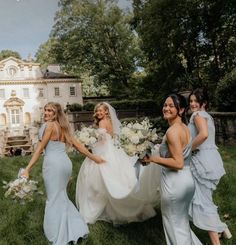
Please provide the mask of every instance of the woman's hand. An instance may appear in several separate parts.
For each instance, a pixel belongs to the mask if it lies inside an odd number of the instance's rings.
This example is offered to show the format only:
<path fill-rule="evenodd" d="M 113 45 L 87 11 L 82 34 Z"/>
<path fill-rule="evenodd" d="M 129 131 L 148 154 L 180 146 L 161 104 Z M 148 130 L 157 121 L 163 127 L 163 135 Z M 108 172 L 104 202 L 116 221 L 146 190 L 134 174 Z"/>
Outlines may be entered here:
<path fill-rule="evenodd" d="M 24 169 L 21 174 L 21 177 L 26 178 L 28 179 L 29 177 L 29 171 L 26 169 Z"/>
<path fill-rule="evenodd" d="M 147 155 L 142 159 L 141 158 L 141 162 L 143 166 L 145 166 L 149 164 L 150 164 L 151 160 L 150 158 L 152 157 Z"/>
<path fill-rule="evenodd" d="M 98 164 L 105 163 L 106 161 L 102 158 L 100 156 L 94 155 L 93 159 L 94 157 L 93 161 L 97 163 Z"/>

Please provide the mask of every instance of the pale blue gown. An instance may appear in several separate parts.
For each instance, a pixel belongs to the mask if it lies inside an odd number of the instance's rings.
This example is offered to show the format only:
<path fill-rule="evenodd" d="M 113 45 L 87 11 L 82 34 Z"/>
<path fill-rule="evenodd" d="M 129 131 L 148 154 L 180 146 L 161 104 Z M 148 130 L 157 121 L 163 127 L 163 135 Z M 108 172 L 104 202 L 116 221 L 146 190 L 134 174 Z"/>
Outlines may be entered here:
<path fill-rule="evenodd" d="M 193 177 L 191 173 L 190 167 L 191 151 L 191 144 L 188 144 L 183 152 L 184 160 L 184 165 L 183 169 L 179 170 L 175 170 L 166 167 L 162 167 L 161 182 L 160 191 L 161 189 L 161 203 L 162 219 L 165 235 L 167 245 L 200 245 L 202 244 L 190 228 L 188 211 L 191 201 L 193 197 L 195 188 L 194 183 Z M 170 155 L 167 143 L 164 141 L 160 147 L 160 156 L 166 158 L 170 157 Z"/>
<path fill-rule="evenodd" d="M 67 185 L 72 173 L 72 164 L 66 152 L 65 147 L 65 143 L 58 141 L 49 141 L 45 149 L 45 154 L 43 164 L 43 177 L 45 185 L 47 197 L 44 219 L 44 232 L 48 240 L 54 245 L 65 245 L 72 241 L 76 243 L 79 238 L 84 237 L 89 233 L 88 228 L 82 217 L 77 209 L 69 199 L 67 193 Z M 47 124 L 45 122 L 39 131 L 39 139 L 41 140 L 45 129 Z"/>
<path fill-rule="evenodd" d="M 194 123 L 194 117 L 198 114 L 207 120 L 208 128 L 208 137 L 197 149 L 196 153 L 192 155 L 191 164 L 191 170 L 193 174 L 196 188 L 194 196 L 192 203 L 190 207 L 190 216 L 192 217 L 194 225 L 201 229 L 209 231 L 221 232 L 225 230 L 227 227 L 225 223 L 221 222 L 217 209 L 217 207 L 214 203 L 212 197 L 214 191 L 221 178 L 225 173 L 223 163 L 217 147 L 215 143 L 215 128 L 213 118 L 205 111 L 199 111 L 193 113 L 190 119 L 189 127 L 193 139 L 197 136 L 198 132 L 196 127 Z"/>

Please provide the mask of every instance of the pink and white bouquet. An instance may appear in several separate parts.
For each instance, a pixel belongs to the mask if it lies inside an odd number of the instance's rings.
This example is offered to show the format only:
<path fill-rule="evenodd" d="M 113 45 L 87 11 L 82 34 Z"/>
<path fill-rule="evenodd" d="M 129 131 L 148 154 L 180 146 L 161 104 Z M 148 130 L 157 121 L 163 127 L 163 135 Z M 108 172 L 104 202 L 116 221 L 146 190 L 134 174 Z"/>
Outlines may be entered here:
<path fill-rule="evenodd" d="M 6 191 L 4 195 L 6 198 L 10 198 L 17 202 L 18 202 L 21 204 L 26 204 L 24 203 L 29 202 L 33 201 L 33 197 L 34 193 L 43 194 L 43 192 L 39 191 L 37 186 L 39 182 L 32 180 L 25 179 L 27 178 L 18 177 L 18 178 L 14 180 L 9 182 L 3 181 L 4 186 L 2 187 L 7 190 Z"/>
<path fill-rule="evenodd" d="M 94 144 L 98 141 L 99 135 L 99 133 L 97 129 L 92 127 L 93 126 L 85 127 L 87 126 L 82 126 L 81 130 L 76 130 L 75 135 L 76 138 L 83 144 L 90 149 L 92 148 Z"/>
<path fill-rule="evenodd" d="M 123 123 L 122 125 L 121 132 L 119 137 L 120 145 L 129 156 L 133 156 L 135 155 L 142 159 L 146 154 L 150 154 L 152 149 L 156 143 L 157 144 L 160 140 L 160 137 L 157 135 L 156 131 L 157 130 L 152 128 L 152 125 L 147 117 L 143 121 L 139 122 L 135 122 Z"/>

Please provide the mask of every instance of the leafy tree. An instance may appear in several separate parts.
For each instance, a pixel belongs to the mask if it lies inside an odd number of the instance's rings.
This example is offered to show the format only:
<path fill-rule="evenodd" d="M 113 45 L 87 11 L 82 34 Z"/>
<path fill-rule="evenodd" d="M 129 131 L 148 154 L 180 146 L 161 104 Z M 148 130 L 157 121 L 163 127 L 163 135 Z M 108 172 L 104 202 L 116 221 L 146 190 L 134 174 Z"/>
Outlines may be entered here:
<path fill-rule="evenodd" d="M 102 84 L 106 85 L 110 91 L 112 95 L 118 95 L 118 91 L 124 94 L 129 91 L 129 87 L 128 81 L 135 70 L 138 60 L 139 52 L 136 34 L 130 28 L 129 22 L 131 18 L 130 13 L 125 13 L 111 0 L 59 0 L 59 6 L 60 8 L 56 16 L 56 21 L 52 33 L 52 37 L 58 40 L 51 50 L 55 55 L 56 59 L 64 68 L 68 72 L 79 75 L 84 72 L 89 72 L 89 75 L 94 77 L 95 85 L 98 86 Z"/>
<path fill-rule="evenodd" d="M 235 111 L 236 105 L 236 94 L 232 91 L 236 91 L 236 68 L 235 68 L 229 73 L 221 80 L 219 82 L 216 89 L 217 105 L 218 110 L 223 111 Z"/>
<path fill-rule="evenodd" d="M 85 73 L 84 72 L 81 76 L 81 80 L 84 82 L 82 84 L 83 96 L 107 96 L 109 95 L 109 91 L 106 85 L 104 84 L 99 85 L 101 86 L 95 86 L 94 82 L 94 78 Z"/>
<path fill-rule="evenodd" d="M 156 96 L 152 91 L 163 93 L 169 92 L 175 88 L 179 90 L 205 85 L 213 95 L 218 82 L 229 72 L 235 67 L 236 61 L 235 37 L 236 31 L 235 1 L 227 0 L 223 2 L 219 0 L 215 1 L 207 0 L 133 0 L 134 14 L 133 24 L 142 39 L 142 47 L 147 57 L 147 63 L 145 70 L 147 74 L 145 86 L 154 88 L 150 92 L 150 96 Z"/>
<path fill-rule="evenodd" d="M 15 51 L 9 50 L 3 50 L 1 51 L 0 52 L 0 60 L 6 59 L 7 58 L 11 56 L 17 58 L 17 59 L 21 59 L 21 57 L 19 53 Z"/>
<path fill-rule="evenodd" d="M 50 38 L 49 40 L 41 45 L 40 46 L 35 56 L 36 57 L 36 61 L 39 62 L 44 69 L 47 68 L 48 65 L 51 64 L 57 63 L 57 61 L 54 54 L 51 52 L 53 44 L 54 45 L 56 45 L 57 41 L 58 40 Z"/>

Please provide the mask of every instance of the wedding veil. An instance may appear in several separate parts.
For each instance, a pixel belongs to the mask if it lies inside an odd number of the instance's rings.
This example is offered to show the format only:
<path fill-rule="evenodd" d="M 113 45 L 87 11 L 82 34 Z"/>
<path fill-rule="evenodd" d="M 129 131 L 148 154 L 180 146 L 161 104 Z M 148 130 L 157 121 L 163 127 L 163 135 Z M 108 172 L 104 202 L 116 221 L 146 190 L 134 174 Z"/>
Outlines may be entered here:
<path fill-rule="evenodd" d="M 113 129 L 113 134 L 115 135 L 119 135 L 120 133 L 121 127 L 121 123 L 118 118 L 116 114 L 116 111 L 115 110 L 109 103 L 105 102 L 103 103 L 108 107 L 111 120 Z"/>

